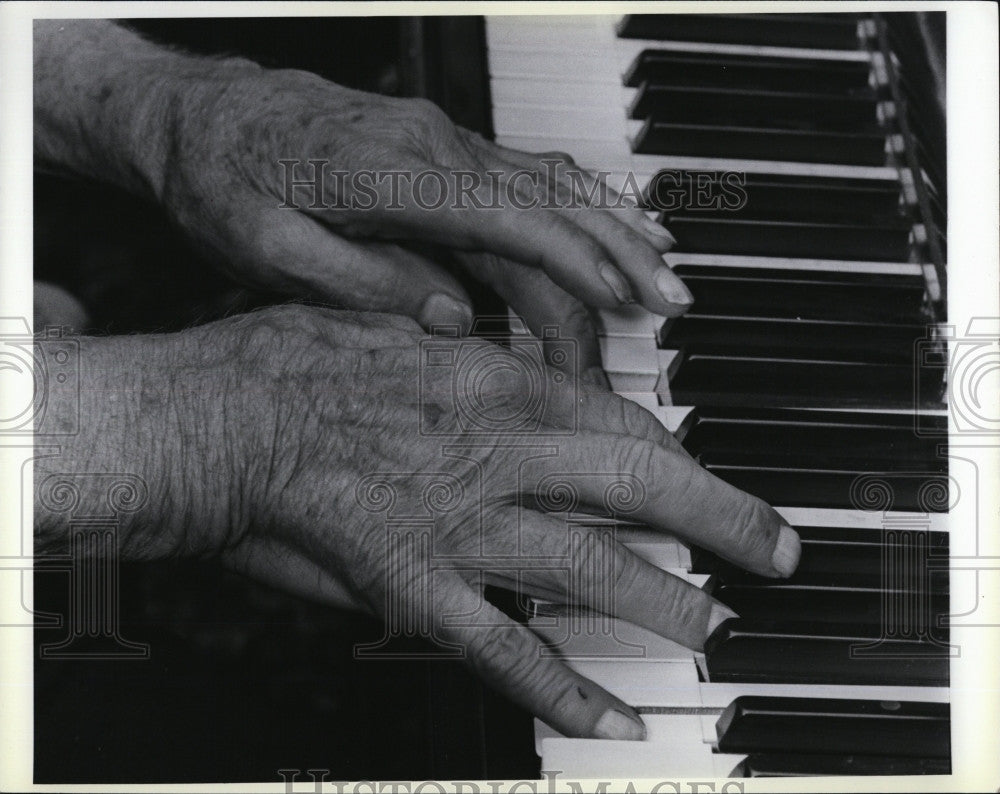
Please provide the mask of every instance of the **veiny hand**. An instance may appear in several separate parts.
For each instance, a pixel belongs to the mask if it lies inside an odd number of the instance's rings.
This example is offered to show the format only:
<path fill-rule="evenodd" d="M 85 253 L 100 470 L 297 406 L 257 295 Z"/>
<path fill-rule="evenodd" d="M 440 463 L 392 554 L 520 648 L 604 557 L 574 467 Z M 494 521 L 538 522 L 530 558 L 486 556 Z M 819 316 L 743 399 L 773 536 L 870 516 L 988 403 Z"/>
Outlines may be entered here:
<path fill-rule="evenodd" d="M 40 163 L 67 166 L 144 191 L 162 204 L 174 221 L 240 281 L 299 298 L 317 298 L 343 307 L 400 313 L 415 318 L 427 329 L 434 324 L 470 325 L 469 297 L 442 265 L 442 250 L 464 252 L 459 265 L 496 288 L 534 329 L 552 321 L 552 308 L 568 309 L 571 327 L 593 337 L 583 306 L 611 308 L 634 299 L 656 314 L 675 316 L 688 309 L 692 297 L 660 256 L 673 244 L 669 234 L 632 205 L 606 209 L 571 205 L 572 169 L 583 190 L 592 188 L 593 177 L 575 168 L 566 154 L 532 155 L 502 148 L 452 124 L 441 110 L 427 101 L 389 98 L 347 89 L 305 72 L 264 69 L 240 59 L 202 59 L 169 52 L 105 21 L 61 21 L 36 24 L 36 146 Z M 320 171 L 322 189 L 302 185 L 289 192 L 287 179 L 310 180 Z M 444 178 L 426 180 L 415 197 L 413 177 L 428 171 Z M 352 179 L 367 173 L 377 180 L 366 194 Z M 339 183 L 329 172 L 344 172 L 349 179 Z M 531 210 L 517 208 L 534 199 L 541 205 Z M 447 197 L 435 206 L 443 184 Z M 81 128 L 89 147 L 79 147 Z M 371 208 L 351 208 L 358 199 Z"/>
<path fill-rule="evenodd" d="M 516 587 L 516 569 L 523 567 L 521 585 L 534 595 L 609 612 L 697 650 L 718 622 L 732 613 L 701 590 L 652 566 L 617 543 L 603 564 L 585 535 L 581 553 L 569 554 L 564 517 L 537 509 L 546 476 L 570 484 L 584 504 L 602 510 L 606 472 L 636 479 L 646 492 L 633 518 L 704 546 L 761 575 L 788 575 L 798 562 L 798 538 L 770 507 L 711 476 L 691 459 L 648 412 L 603 390 L 575 386 L 549 368 L 536 383 L 515 352 L 484 341 L 433 339 L 435 359 L 422 355 L 429 343 L 412 320 L 286 305 L 165 336 L 84 340 L 84 434 L 71 440 L 88 470 L 133 471 L 144 477 L 159 514 L 140 514 L 125 530 L 124 550 L 129 556 L 212 555 L 237 571 L 335 606 L 359 608 L 375 616 L 407 614 L 441 640 L 464 647 L 469 663 L 484 679 L 566 735 L 634 739 L 644 734 L 636 711 L 550 656 L 543 656 L 537 637 L 480 600 L 483 582 Z M 386 515 L 433 514 L 432 559 L 462 562 L 430 571 L 426 557 L 395 554 L 387 543 Z M 502 418 L 516 416 L 532 385 L 545 396 L 528 435 L 510 435 Z M 445 618 L 476 615 L 462 626 Z M 552 448 L 548 453 L 524 451 L 531 446 Z M 598 596 L 611 590 L 610 606 Z"/>

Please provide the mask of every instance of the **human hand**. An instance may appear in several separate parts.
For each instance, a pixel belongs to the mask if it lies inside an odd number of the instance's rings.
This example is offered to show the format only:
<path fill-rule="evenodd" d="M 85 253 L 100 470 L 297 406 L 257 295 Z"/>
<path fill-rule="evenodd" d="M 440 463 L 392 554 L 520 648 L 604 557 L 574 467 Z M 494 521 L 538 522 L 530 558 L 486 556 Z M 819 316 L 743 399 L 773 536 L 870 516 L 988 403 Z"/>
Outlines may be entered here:
<path fill-rule="evenodd" d="M 158 511 L 124 526 L 123 548 L 130 557 L 213 555 L 237 571 L 334 606 L 358 608 L 379 617 L 406 617 L 441 641 L 463 649 L 469 663 L 484 679 L 566 735 L 635 739 L 644 734 L 636 711 L 550 656 L 543 655 L 537 637 L 481 600 L 481 585 L 491 583 L 613 614 L 697 650 L 720 621 L 733 614 L 701 590 L 652 566 L 615 542 L 606 558 L 597 554 L 592 530 L 582 528 L 581 554 L 569 551 L 564 517 L 542 511 L 538 496 L 553 477 L 573 488 L 583 504 L 601 510 L 605 473 L 639 482 L 644 495 L 631 517 L 712 550 L 760 575 L 788 575 L 798 561 L 798 538 L 770 507 L 720 481 L 698 466 L 648 412 L 603 390 L 580 386 L 546 368 L 537 383 L 516 353 L 480 340 L 432 340 L 439 352 L 453 351 L 455 366 L 421 368 L 422 334 L 412 321 L 392 315 L 359 315 L 287 305 L 169 335 L 87 341 L 84 393 L 87 432 L 71 440 L 69 455 L 79 454 L 92 470 L 134 471 L 145 478 Z M 427 512 L 434 520 L 421 554 L 419 540 L 395 548 L 389 540 L 386 510 L 405 516 Z M 505 432 L 535 386 L 545 395 L 528 435 Z M 478 383 L 476 391 L 456 391 L 456 384 Z"/>
<path fill-rule="evenodd" d="M 447 322 L 467 328 L 472 320 L 467 293 L 428 247 L 491 255 L 494 265 L 481 267 L 482 257 L 462 256 L 460 267 L 508 294 L 566 294 L 590 307 L 614 307 L 633 298 L 654 313 L 675 317 L 691 304 L 690 294 L 661 258 L 672 242 L 669 234 L 632 205 L 600 209 L 582 200 L 593 181 L 564 154 L 531 155 L 502 148 L 452 124 L 442 111 L 427 101 L 389 98 L 350 90 L 304 72 L 264 69 L 240 59 L 198 59 L 162 49 L 107 21 L 60 21 L 36 25 L 36 145 L 40 162 L 61 164 L 127 185 L 156 199 L 182 229 L 243 283 L 300 298 L 316 298 L 342 307 L 408 314 L 426 327 Z M 291 188 L 286 179 L 310 180 L 315 174 L 308 161 L 317 161 L 322 183 Z M 366 174 L 387 176 L 367 193 L 353 178 Z M 436 174 L 417 192 L 411 180 L 420 173 Z M 349 184 L 339 185 L 330 170 L 347 173 Z M 351 207 L 352 200 L 371 203 L 370 208 Z M 529 326 L 550 319 L 529 315 Z M 444 201 L 433 199 L 443 184 Z M 534 200 L 542 206 L 517 208 Z M 88 146 L 79 146 L 81 128 Z M 529 270 L 542 276 L 521 278 Z"/>

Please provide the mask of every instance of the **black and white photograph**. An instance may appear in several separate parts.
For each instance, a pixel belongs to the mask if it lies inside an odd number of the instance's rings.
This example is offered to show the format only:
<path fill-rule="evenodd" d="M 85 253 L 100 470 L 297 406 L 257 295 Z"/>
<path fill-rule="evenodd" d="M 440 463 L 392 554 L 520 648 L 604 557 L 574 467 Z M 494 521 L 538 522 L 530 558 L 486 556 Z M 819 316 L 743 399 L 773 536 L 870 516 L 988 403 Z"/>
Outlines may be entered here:
<path fill-rule="evenodd" d="M 0 485 L 2 610 L 0 790 L 218 790 L 235 783 L 275 792 L 836 791 L 1000 791 L 1000 455 L 1000 280 L 997 7 L 989 3 L 9 3 L 0 8 Z"/>

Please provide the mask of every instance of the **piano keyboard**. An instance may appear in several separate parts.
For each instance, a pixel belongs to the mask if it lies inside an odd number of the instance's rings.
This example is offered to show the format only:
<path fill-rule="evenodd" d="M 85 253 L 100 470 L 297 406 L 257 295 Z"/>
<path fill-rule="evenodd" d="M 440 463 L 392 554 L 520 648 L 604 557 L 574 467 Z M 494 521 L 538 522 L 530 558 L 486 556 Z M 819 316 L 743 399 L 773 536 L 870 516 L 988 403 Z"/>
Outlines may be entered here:
<path fill-rule="evenodd" d="M 635 305 L 599 313 L 603 365 L 614 390 L 653 412 L 710 471 L 773 504 L 804 539 L 801 567 L 788 581 L 762 580 L 641 526 L 609 523 L 607 531 L 651 562 L 706 589 L 736 611 L 698 654 L 627 623 L 538 602 L 529 625 L 573 667 L 640 710 L 649 730 L 644 743 L 567 739 L 536 720 L 536 748 L 543 768 L 573 778 L 650 778 L 874 774 L 941 774 L 950 771 L 947 634 L 934 619 L 948 613 L 948 504 L 947 427 L 940 367 L 914 370 L 914 355 L 942 355 L 934 325 L 944 319 L 944 128 L 901 54 L 901 28 L 869 14 L 498 17 L 487 18 L 488 60 L 496 142 L 525 151 L 565 151 L 620 191 L 633 178 L 647 197 L 649 215 L 672 231 L 679 243 L 666 259 L 696 297 L 690 314 L 670 322 Z M 715 198 L 715 205 L 690 206 L 698 195 Z M 925 433 L 914 433 L 914 410 Z"/>

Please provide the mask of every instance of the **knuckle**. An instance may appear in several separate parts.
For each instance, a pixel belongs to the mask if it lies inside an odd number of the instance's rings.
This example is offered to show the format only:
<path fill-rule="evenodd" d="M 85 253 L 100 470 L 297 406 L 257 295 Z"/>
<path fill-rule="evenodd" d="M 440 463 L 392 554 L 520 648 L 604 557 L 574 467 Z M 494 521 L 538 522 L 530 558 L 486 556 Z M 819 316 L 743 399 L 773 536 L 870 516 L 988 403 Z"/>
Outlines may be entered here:
<path fill-rule="evenodd" d="M 445 130 L 449 130 L 453 127 L 446 113 L 436 104 L 430 100 L 423 98 L 410 99 L 415 121 L 429 137 Z M 430 137 L 429 141 L 435 138 Z"/>
<path fill-rule="evenodd" d="M 635 560 L 623 555 L 615 562 L 613 570 L 613 592 L 617 598 L 627 602 L 639 598 L 648 598 L 649 594 L 642 591 L 643 578 L 641 568 Z"/>
<path fill-rule="evenodd" d="M 638 477 L 643 483 L 648 485 L 651 481 L 656 468 L 657 448 L 652 442 L 630 436 L 620 436 L 614 443 L 613 453 L 611 459 L 616 461 L 622 472 L 632 474 Z"/>
<path fill-rule="evenodd" d="M 687 589 L 682 582 L 674 577 L 664 576 L 663 589 L 662 609 L 666 622 L 673 627 L 680 629 L 689 629 L 694 627 L 700 618 L 700 611 L 698 605 L 698 597 Z"/>
<path fill-rule="evenodd" d="M 773 542 L 769 507 L 759 499 L 741 491 L 737 491 L 728 518 L 732 542 L 744 555 L 753 556 L 766 551 Z"/>
<path fill-rule="evenodd" d="M 613 403 L 618 414 L 616 418 L 620 420 L 622 426 L 627 434 L 649 440 L 656 440 L 658 436 L 655 419 L 646 411 L 631 401 L 615 395 Z"/>
<path fill-rule="evenodd" d="M 501 680 L 515 687 L 524 685 L 533 680 L 539 657 L 526 636 L 514 627 L 498 627 L 483 633 L 476 641 L 473 657 L 473 666 L 481 673 L 493 680 Z"/>

